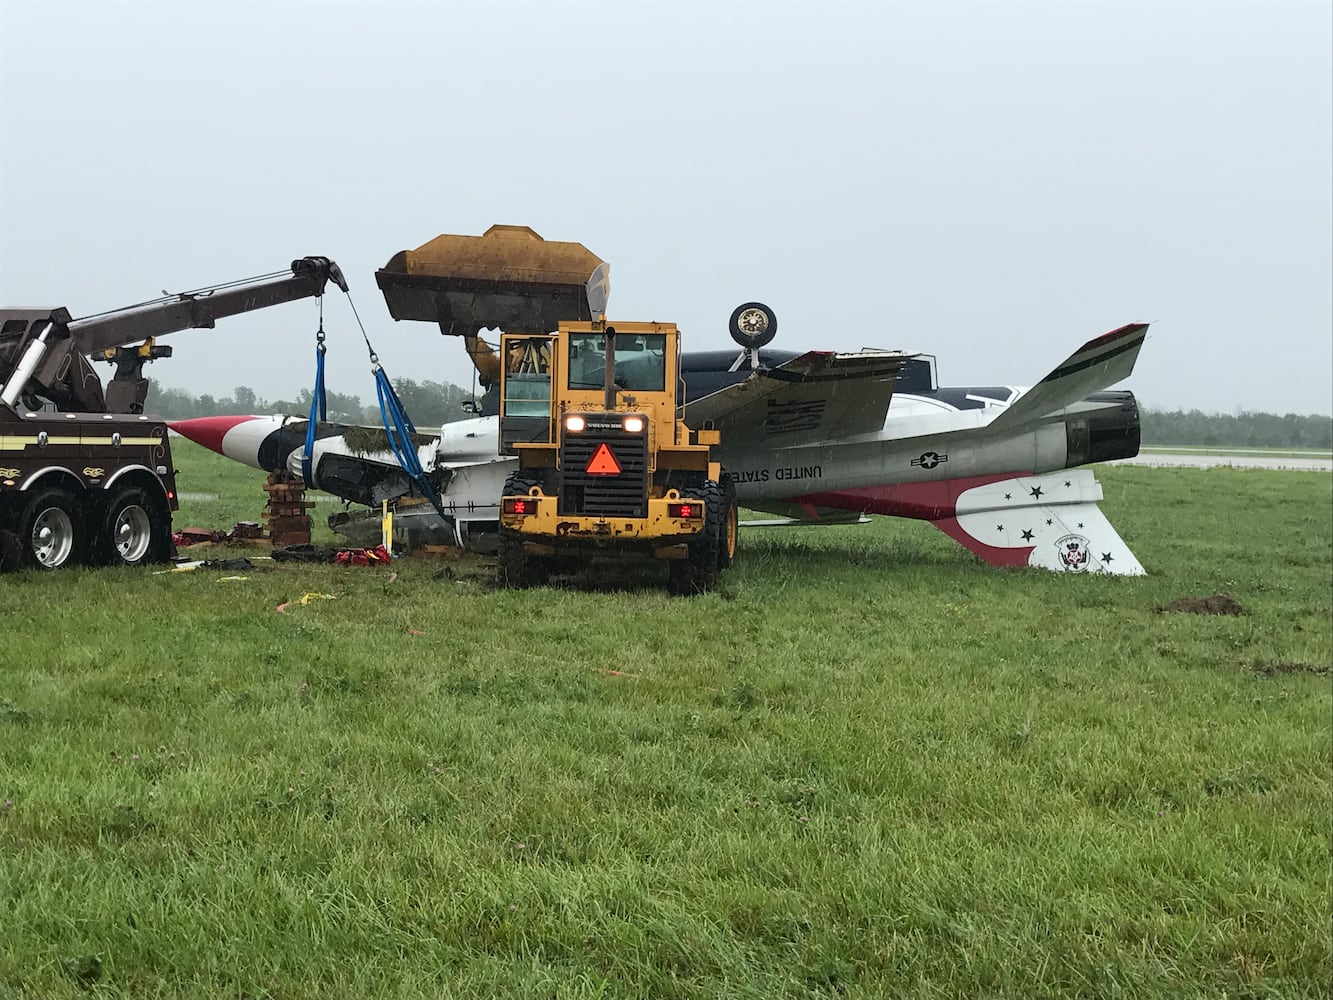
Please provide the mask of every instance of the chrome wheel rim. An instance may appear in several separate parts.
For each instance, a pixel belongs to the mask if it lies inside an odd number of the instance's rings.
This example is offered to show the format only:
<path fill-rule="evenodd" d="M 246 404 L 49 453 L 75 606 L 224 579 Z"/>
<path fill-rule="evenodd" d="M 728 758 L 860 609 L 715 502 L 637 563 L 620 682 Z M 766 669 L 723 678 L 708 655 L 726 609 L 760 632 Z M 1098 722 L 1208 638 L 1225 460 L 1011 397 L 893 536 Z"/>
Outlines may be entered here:
<path fill-rule="evenodd" d="M 116 517 L 113 527 L 114 546 L 119 558 L 124 562 L 133 563 L 142 559 L 147 552 L 151 541 L 151 521 L 146 510 L 138 505 L 129 505 L 122 509 Z"/>
<path fill-rule="evenodd" d="M 30 544 L 33 555 L 38 564 L 47 568 L 55 568 L 64 564 L 72 554 L 74 543 L 74 525 L 67 512 L 57 507 L 50 507 L 40 512 L 33 522 Z"/>
<path fill-rule="evenodd" d="M 742 332 L 748 335 L 755 335 L 763 333 L 768 328 L 768 317 L 762 309 L 751 308 L 743 311 L 737 320 L 737 325 Z"/>

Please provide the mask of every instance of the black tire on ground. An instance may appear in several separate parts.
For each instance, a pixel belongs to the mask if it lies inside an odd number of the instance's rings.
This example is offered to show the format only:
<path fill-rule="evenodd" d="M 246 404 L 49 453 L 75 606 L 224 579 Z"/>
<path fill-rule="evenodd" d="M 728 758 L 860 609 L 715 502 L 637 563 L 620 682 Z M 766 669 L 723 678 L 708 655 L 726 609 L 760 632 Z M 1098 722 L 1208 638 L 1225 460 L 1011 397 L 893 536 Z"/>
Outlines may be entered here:
<path fill-rule="evenodd" d="M 775 314 L 772 309 L 760 302 L 746 302 L 737 307 L 730 317 L 729 328 L 732 339 L 741 347 L 752 350 L 764 347 L 774 339 L 777 331 L 777 322 Z"/>
<path fill-rule="evenodd" d="M 738 546 L 738 507 L 734 482 L 729 474 L 723 472 L 721 480 L 724 506 L 722 526 L 719 547 L 719 569 L 727 569 L 734 563 Z"/>
<path fill-rule="evenodd" d="M 546 567 L 543 561 L 529 555 L 524 549 L 524 541 L 521 533 L 501 525 L 498 531 L 497 570 L 497 584 L 503 588 L 522 589 L 540 585 L 546 579 Z M 503 496 L 527 495 L 534 486 L 541 486 L 536 479 L 515 473 L 508 476 L 503 489 Z"/>
<path fill-rule="evenodd" d="M 105 565 L 138 566 L 166 562 L 171 555 L 171 519 L 164 498 L 141 486 L 127 486 L 113 492 L 103 508 L 94 553 L 97 563 Z"/>
<path fill-rule="evenodd" d="M 27 568 L 56 569 L 83 562 L 86 555 L 86 530 L 82 506 L 71 492 L 58 487 L 38 488 L 20 507 L 17 533 L 20 565 Z"/>
<path fill-rule="evenodd" d="M 669 590 L 675 596 L 690 596 L 709 592 L 717 586 L 720 577 L 719 556 L 722 536 L 724 504 L 722 487 L 717 481 L 707 480 L 698 492 L 705 505 L 705 521 L 703 531 L 688 544 L 688 555 L 685 560 L 671 560 L 669 574 Z"/>

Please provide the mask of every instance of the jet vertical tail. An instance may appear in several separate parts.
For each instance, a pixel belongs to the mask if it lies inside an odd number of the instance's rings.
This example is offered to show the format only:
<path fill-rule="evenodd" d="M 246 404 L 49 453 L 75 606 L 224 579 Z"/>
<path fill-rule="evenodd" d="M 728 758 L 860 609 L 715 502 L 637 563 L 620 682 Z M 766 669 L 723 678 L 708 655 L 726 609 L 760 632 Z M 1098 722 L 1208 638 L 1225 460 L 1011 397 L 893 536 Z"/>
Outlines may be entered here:
<path fill-rule="evenodd" d="M 991 421 L 987 430 L 1013 431 L 1026 424 L 1037 422 L 1083 400 L 1089 395 L 1124 379 L 1131 373 L 1145 338 L 1148 324 L 1134 322 L 1087 342 L 1037 384 L 1026 391 Z"/>

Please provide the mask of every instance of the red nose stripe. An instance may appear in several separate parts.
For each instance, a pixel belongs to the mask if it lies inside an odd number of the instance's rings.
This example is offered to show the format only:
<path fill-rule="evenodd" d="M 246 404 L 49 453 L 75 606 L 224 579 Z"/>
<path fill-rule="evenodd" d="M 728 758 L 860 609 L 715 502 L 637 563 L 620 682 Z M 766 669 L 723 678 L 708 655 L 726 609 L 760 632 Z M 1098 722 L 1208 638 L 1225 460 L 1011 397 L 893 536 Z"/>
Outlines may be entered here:
<path fill-rule="evenodd" d="M 223 454 L 222 442 L 227 432 L 238 425 L 257 418 L 250 415 L 229 415 L 194 418 L 185 420 L 169 422 L 169 427 L 190 440 L 218 453 Z"/>

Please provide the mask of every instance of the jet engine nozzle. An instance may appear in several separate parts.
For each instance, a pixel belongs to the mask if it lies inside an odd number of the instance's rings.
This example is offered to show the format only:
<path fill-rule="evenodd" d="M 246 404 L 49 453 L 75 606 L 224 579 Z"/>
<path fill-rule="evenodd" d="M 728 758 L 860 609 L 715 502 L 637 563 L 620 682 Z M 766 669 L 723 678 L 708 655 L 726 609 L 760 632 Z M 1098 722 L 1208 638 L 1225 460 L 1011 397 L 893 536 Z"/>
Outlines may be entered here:
<path fill-rule="evenodd" d="M 1135 457 L 1140 451 L 1141 433 L 1139 409 L 1133 393 L 1129 391 L 1101 391 L 1091 395 L 1083 402 L 1105 405 L 1107 409 L 1082 417 L 1071 417 L 1066 420 L 1067 451 L 1066 468 L 1072 468 L 1081 465 Z"/>

